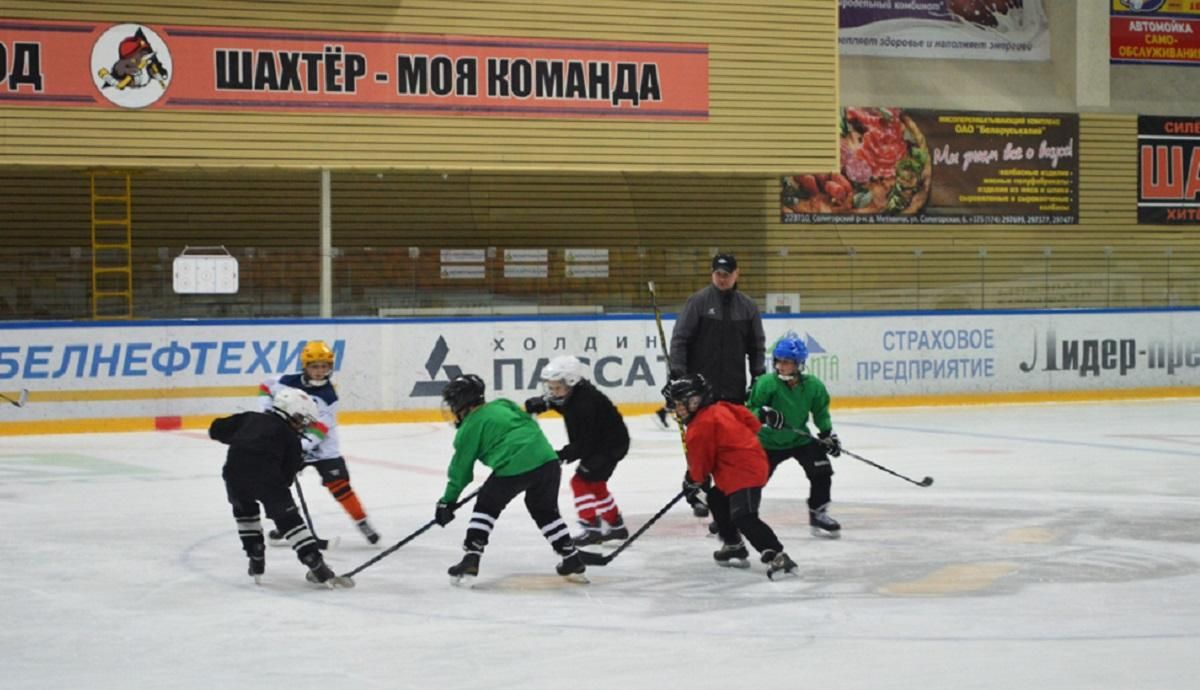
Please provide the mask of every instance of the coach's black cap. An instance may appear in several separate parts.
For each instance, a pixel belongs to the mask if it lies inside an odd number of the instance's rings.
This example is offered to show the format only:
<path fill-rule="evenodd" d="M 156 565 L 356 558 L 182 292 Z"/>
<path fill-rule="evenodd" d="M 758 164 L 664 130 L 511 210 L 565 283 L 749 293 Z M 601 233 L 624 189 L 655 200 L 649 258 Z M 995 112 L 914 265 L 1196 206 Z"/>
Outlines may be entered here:
<path fill-rule="evenodd" d="M 712 264 L 712 271 L 723 271 L 731 273 L 737 269 L 737 259 L 731 254 L 722 253 L 713 257 Z"/>

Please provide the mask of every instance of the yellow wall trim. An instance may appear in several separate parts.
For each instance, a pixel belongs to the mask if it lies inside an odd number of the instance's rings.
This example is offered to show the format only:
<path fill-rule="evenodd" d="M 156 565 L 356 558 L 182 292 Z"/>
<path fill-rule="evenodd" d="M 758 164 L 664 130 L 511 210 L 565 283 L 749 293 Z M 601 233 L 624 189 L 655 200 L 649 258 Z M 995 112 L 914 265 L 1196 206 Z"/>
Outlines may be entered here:
<path fill-rule="evenodd" d="M 1084 391 L 991 393 L 987 394 L 840 398 L 834 401 L 835 411 L 856 409 L 978 405 L 1078 402 L 1105 402 L 1121 400 L 1151 400 L 1200 397 L 1200 386 L 1156 387 L 1129 389 L 1107 389 Z M 41 420 L 18 422 L 0 422 L 0 436 L 114 432 L 145 432 L 163 428 L 180 429 L 206 429 L 217 414 L 168 418 L 164 426 L 163 418 L 143 417 Z M 390 423 L 447 422 L 439 408 L 413 410 L 346 412 L 339 415 L 342 424 L 386 424 Z M 662 405 L 656 403 L 632 403 L 617 405 L 623 415 L 632 416 L 650 414 Z"/>

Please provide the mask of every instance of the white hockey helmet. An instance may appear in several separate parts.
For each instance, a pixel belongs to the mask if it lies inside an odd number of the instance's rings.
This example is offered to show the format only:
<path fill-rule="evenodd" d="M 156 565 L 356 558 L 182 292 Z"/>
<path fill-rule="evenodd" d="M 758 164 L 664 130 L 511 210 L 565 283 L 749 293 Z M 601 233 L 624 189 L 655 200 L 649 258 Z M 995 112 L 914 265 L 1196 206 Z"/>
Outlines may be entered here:
<path fill-rule="evenodd" d="M 568 386 L 573 386 L 583 379 L 587 378 L 589 370 L 580 360 L 573 356 L 566 355 L 552 358 L 543 369 L 540 378 L 544 381 L 561 381 Z"/>
<path fill-rule="evenodd" d="M 566 355 L 552 358 L 543 369 L 540 376 L 546 394 L 552 400 L 558 402 L 566 398 L 570 389 L 588 376 L 589 372 L 587 366 L 574 356 Z M 560 382 L 566 389 L 551 384 Z"/>
<path fill-rule="evenodd" d="M 316 420 L 318 413 L 316 402 L 310 395 L 299 389 L 290 387 L 283 387 L 273 395 L 272 406 L 274 411 L 295 426 L 301 428 L 310 424 Z"/>

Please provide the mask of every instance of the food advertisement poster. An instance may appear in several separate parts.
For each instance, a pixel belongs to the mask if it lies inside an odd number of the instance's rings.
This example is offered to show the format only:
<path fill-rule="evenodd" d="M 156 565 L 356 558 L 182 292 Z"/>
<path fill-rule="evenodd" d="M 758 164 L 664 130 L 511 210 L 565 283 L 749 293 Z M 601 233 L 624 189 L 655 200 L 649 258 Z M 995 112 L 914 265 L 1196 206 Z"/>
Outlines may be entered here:
<path fill-rule="evenodd" d="M 856 55 L 916 58 L 1046 61 L 1050 59 L 1050 31 L 1043 0 L 839 0 L 839 47 L 841 55 Z"/>
<path fill-rule="evenodd" d="M 859 107 L 843 108 L 840 120 L 840 170 L 831 172 L 801 172 L 781 178 L 781 221 L 787 223 L 1024 224 L 1076 224 L 1078 217 L 1078 156 L 1079 122 L 1077 114 L 982 113 Z"/>
<path fill-rule="evenodd" d="M 1149 224 L 1179 224 L 1200 225 L 1200 118 L 1182 117 L 1138 116 L 1138 222 Z"/>
<path fill-rule="evenodd" d="M 1111 0 L 1110 29 L 1110 61 L 1114 63 L 1144 63 L 1149 64 L 1200 65 L 1200 0 Z"/>

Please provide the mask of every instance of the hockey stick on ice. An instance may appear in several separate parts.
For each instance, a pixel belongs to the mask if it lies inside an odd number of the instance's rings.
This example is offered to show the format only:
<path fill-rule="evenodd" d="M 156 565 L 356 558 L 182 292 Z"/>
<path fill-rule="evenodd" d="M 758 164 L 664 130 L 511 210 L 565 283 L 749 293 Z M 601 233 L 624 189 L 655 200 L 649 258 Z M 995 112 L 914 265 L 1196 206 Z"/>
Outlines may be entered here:
<path fill-rule="evenodd" d="M 344 574 L 344 577 L 352 577 L 391 554 L 405 545 L 431 528 L 436 524 L 436 518 L 428 522 L 418 529 L 398 542 L 352 570 Z M 455 503 L 454 508 L 457 509 L 474 498 L 479 492 L 479 488 L 472 492 Z"/>
<path fill-rule="evenodd" d="M 687 491 L 680 491 L 663 507 L 615 550 L 607 555 L 603 555 L 598 553 L 579 550 L 582 559 L 586 565 L 605 566 L 613 560 L 644 533 L 679 501 L 686 496 Z"/>
<path fill-rule="evenodd" d="M 929 487 L 934 483 L 934 479 L 929 476 L 925 476 L 922 480 L 918 481 L 899 473 L 843 448 L 842 453 L 865 463 L 871 466 L 897 477 L 921 487 Z"/>
<path fill-rule="evenodd" d="M 22 389 L 19 394 L 17 400 L 14 400 L 0 393 L 0 398 L 19 408 L 25 406 L 28 400 L 29 391 L 26 389 Z"/>
<path fill-rule="evenodd" d="M 319 550 L 327 550 L 330 545 L 329 541 L 318 537 L 308 508 L 298 475 L 297 475 L 294 481 L 297 492 L 303 512 L 304 517 L 310 532 L 317 544 Z"/>
<path fill-rule="evenodd" d="M 919 481 L 906 476 L 843 448 L 842 447 L 841 452 L 848 456 L 863 462 L 873 467 L 921 487 L 929 487 L 934 483 L 934 479 L 928 475 Z M 824 445 L 830 445 L 823 439 L 811 436 L 805 429 L 793 428 L 789 427 L 788 430 L 807 437 Z"/>

